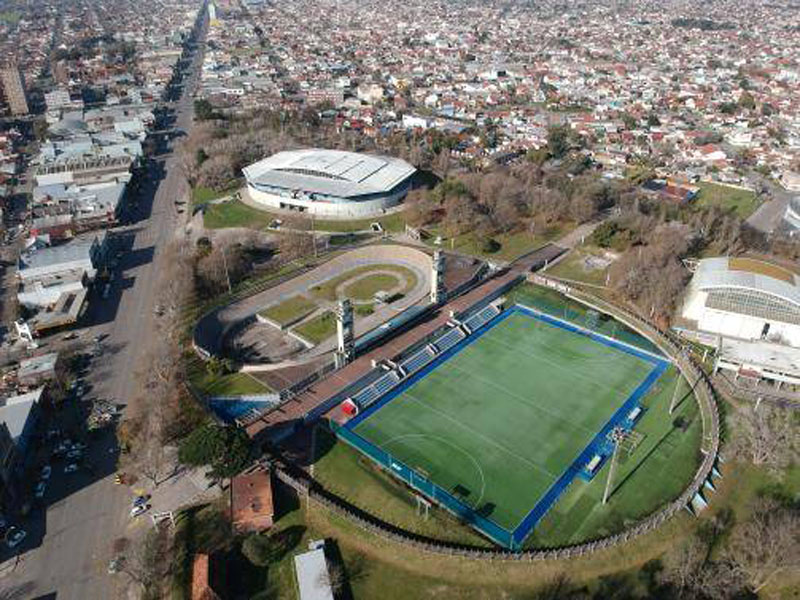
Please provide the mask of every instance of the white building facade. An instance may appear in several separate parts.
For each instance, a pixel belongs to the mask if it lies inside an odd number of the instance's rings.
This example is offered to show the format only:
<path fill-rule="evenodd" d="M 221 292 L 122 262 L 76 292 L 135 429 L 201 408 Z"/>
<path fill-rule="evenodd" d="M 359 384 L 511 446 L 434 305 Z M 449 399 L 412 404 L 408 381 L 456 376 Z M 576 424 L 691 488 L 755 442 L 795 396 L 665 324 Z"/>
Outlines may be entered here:
<path fill-rule="evenodd" d="M 767 341 L 800 349 L 800 278 L 790 271 L 776 265 L 751 259 L 721 257 L 701 260 L 687 291 L 681 313 L 682 323 L 688 322 L 699 340 L 710 343 L 721 337 L 747 341 Z"/>

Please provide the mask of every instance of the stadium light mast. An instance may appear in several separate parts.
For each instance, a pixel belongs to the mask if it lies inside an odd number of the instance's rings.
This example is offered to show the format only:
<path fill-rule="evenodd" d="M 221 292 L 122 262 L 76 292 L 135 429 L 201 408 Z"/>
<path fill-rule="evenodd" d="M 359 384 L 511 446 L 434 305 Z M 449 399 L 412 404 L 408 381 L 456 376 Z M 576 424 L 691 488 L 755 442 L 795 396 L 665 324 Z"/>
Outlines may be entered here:
<path fill-rule="evenodd" d="M 343 367 L 351 362 L 355 358 L 354 343 L 353 312 L 351 303 L 349 299 L 341 299 L 336 309 L 337 329 L 337 350 L 335 354 L 335 365 L 337 369 Z"/>
<path fill-rule="evenodd" d="M 445 254 L 440 250 L 435 250 L 432 262 L 431 275 L 431 279 L 430 300 L 432 304 L 437 305 L 445 301 L 446 296 L 446 291 L 444 278 L 445 266 Z"/>
<path fill-rule="evenodd" d="M 622 441 L 626 435 L 625 430 L 620 427 L 616 427 L 610 434 L 610 438 L 614 445 L 608 476 L 604 492 L 602 503 L 607 504 L 610 495 L 611 487 L 617 461 L 619 448 Z"/>
<path fill-rule="evenodd" d="M 680 373 L 679 371 L 676 379 L 676 383 L 672 398 L 670 404 L 668 414 L 672 415 L 676 407 L 677 407 L 678 391 L 681 379 Z"/>

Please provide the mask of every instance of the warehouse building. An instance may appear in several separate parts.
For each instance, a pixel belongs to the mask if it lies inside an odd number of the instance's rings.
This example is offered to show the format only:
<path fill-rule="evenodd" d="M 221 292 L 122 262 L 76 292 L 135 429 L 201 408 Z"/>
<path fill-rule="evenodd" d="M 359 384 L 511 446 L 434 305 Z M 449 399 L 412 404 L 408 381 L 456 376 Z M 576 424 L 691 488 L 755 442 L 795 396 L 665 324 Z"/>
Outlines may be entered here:
<path fill-rule="evenodd" d="M 292 210 L 332 218 L 360 218 L 376 216 L 401 203 L 410 189 L 415 168 L 401 159 L 334 150 L 307 149 L 303 150 L 280 152 L 243 169 L 247 184 L 247 192 L 252 202 L 270 209 Z"/>

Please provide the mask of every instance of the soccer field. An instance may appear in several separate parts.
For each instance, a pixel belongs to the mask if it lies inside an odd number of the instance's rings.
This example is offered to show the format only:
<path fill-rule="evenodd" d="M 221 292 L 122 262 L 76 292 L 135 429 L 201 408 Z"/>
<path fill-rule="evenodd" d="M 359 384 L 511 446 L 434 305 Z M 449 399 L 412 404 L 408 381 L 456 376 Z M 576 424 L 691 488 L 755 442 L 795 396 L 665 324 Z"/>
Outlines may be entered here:
<path fill-rule="evenodd" d="M 508 532 L 523 529 L 526 535 L 575 475 L 577 458 L 600 439 L 615 417 L 630 409 L 664 371 L 665 361 L 634 349 L 570 329 L 567 325 L 514 308 L 497 318 L 483 331 L 470 337 L 463 347 L 435 362 L 394 395 L 382 400 L 378 408 L 365 412 L 350 423 L 352 431 L 441 488 Z"/>

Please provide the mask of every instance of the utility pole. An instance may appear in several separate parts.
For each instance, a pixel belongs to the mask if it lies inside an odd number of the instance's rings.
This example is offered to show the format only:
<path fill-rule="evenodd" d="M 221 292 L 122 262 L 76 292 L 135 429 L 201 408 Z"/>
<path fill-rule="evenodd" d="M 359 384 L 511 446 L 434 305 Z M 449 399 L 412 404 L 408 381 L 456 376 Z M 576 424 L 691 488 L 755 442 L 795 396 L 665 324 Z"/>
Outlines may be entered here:
<path fill-rule="evenodd" d="M 313 212 L 310 212 L 311 226 L 311 232 L 314 258 L 316 259 L 318 257 L 316 240 L 314 216 Z"/>

